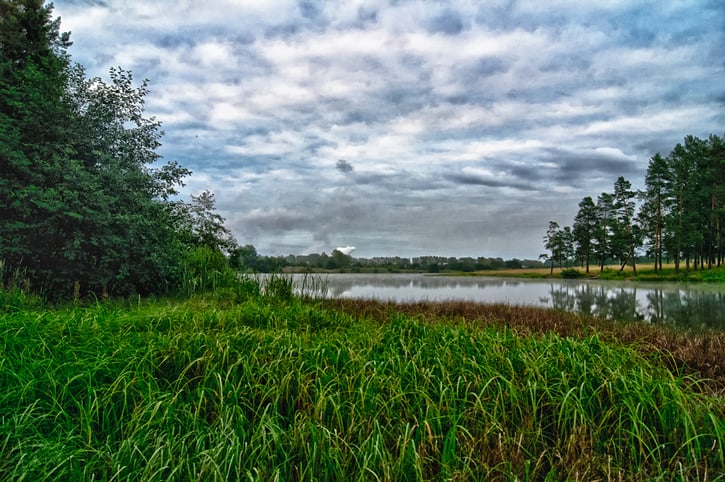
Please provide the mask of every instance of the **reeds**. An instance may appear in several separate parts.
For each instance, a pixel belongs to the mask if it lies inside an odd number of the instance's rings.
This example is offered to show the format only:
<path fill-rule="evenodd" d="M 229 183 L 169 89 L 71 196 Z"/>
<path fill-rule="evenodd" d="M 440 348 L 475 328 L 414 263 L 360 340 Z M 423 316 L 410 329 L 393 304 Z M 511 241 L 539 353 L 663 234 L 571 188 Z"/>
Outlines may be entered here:
<path fill-rule="evenodd" d="M 639 349 L 595 333 L 564 335 L 552 331 L 476 323 L 474 317 L 401 307 L 399 311 L 379 303 L 354 306 L 259 295 L 220 302 L 219 296 L 197 297 L 187 301 L 142 302 L 131 305 L 101 304 L 50 311 L 36 310 L 5 312 L 0 323 L 0 480 L 609 480 L 676 479 L 712 480 L 725 477 L 723 398 L 695 391 L 693 377 L 673 372 Z"/>
<path fill-rule="evenodd" d="M 430 323 L 446 323 L 465 324 L 477 327 L 507 327 L 522 336 L 540 335 L 554 333 L 564 337 L 583 338 L 594 334 L 606 341 L 630 346 L 645 355 L 653 357 L 666 366 L 676 375 L 680 373 L 688 374 L 700 380 L 697 387 L 725 395 L 725 333 L 718 331 L 693 331 L 647 323 L 619 322 L 546 308 L 497 304 L 486 304 L 463 301 L 396 303 L 371 300 L 331 299 L 323 302 L 329 309 L 354 314 L 379 323 L 385 323 L 395 313 L 401 313 L 425 320 Z"/>

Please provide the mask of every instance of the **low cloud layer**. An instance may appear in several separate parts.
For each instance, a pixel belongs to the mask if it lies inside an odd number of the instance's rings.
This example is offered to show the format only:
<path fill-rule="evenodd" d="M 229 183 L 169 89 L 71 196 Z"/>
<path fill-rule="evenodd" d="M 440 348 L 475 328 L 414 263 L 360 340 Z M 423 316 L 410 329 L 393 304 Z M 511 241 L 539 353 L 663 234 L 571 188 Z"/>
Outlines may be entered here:
<path fill-rule="evenodd" d="M 355 245 L 359 256 L 436 254 L 458 256 L 536 257 L 542 250 L 541 238 L 550 219 L 570 224 L 580 198 L 610 189 L 620 174 L 641 186 L 649 157 L 659 150 L 666 154 L 685 135 L 723 134 L 725 95 L 722 47 L 725 43 L 725 10 L 718 0 L 668 2 L 490 1 L 300 1 L 234 2 L 223 0 L 201 2 L 160 0 L 154 2 L 56 0 L 55 14 L 62 16 L 62 30 L 72 30 L 72 56 L 94 75 L 106 76 L 110 67 L 119 65 L 152 82 L 146 110 L 162 121 L 166 135 L 161 153 L 193 170 L 184 194 L 214 190 L 219 208 L 241 244 L 254 244 L 263 255 L 332 251 L 336 246 Z"/>

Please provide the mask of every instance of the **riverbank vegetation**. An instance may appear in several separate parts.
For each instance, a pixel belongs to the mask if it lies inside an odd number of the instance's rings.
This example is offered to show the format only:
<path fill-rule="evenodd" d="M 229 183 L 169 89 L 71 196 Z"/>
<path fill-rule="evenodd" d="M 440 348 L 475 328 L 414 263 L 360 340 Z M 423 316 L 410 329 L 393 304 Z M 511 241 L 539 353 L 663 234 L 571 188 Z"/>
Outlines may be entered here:
<path fill-rule="evenodd" d="M 568 480 L 719 479 L 725 472 L 723 440 L 725 425 L 722 366 L 723 334 L 710 333 L 692 337 L 645 327 L 607 325 L 550 310 L 464 303 L 395 305 L 375 302 L 303 299 L 291 295 L 291 285 L 283 278 L 274 278 L 265 287 L 250 281 L 191 298 L 98 303 L 49 309 L 29 298 L 6 295 L 1 318 L 0 415 L 1 478 L 11 480 L 432 480 L 444 479 Z"/>
<path fill-rule="evenodd" d="M 540 279 L 551 278 L 578 279 L 622 280 L 631 281 L 684 282 L 705 282 L 720 283 L 725 282 L 725 266 L 715 267 L 709 270 L 677 270 L 672 262 L 657 269 L 650 267 L 639 268 L 635 271 L 630 267 L 621 268 L 617 265 L 606 265 L 602 271 L 586 271 L 579 267 L 557 268 L 534 268 L 504 269 L 491 271 L 459 272 L 450 272 L 445 274 L 456 275 L 485 276 Z"/>
<path fill-rule="evenodd" d="M 618 260 L 621 272 L 628 263 L 636 276 L 637 272 L 637 251 L 644 246 L 648 257 L 652 259 L 653 271 L 657 273 L 663 269 L 663 260 L 672 260 L 676 274 L 685 264 L 685 271 L 721 267 L 725 257 L 725 144 L 720 136 L 712 134 L 705 140 L 688 134 L 666 157 L 657 152 L 650 160 L 644 181 L 645 189 L 639 192 L 631 190 L 631 182 L 620 176 L 614 184 L 613 192 L 600 194 L 595 202 L 589 195 L 581 201 L 573 225 L 562 227 L 555 221 L 550 221 L 544 240 L 548 254 L 542 255 L 553 269 L 555 264 L 561 267 L 572 261 L 581 262 L 588 274 L 590 263 L 597 263 L 603 272 L 605 262 L 610 258 Z M 640 207 L 636 210 L 636 201 L 640 201 Z"/>

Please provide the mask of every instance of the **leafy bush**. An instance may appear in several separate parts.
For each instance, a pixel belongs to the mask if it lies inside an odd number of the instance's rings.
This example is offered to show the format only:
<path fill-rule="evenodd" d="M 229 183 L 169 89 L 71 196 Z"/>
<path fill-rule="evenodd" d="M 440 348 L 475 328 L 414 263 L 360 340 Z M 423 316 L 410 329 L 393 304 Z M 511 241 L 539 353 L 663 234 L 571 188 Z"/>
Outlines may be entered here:
<path fill-rule="evenodd" d="M 576 269 L 571 268 L 569 269 L 562 269 L 561 274 L 562 278 L 569 279 L 577 279 L 582 277 L 583 275 Z"/>

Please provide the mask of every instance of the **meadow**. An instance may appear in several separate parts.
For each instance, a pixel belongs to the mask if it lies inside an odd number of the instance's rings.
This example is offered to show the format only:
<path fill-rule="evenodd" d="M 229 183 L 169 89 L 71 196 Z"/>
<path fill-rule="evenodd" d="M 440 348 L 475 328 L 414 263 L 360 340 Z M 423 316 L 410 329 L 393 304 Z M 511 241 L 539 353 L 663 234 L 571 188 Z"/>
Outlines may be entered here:
<path fill-rule="evenodd" d="M 490 270 L 467 273 L 460 272 L 448 273 L 457 275 L 470 276 L 487 276 L 529 278 L 589 278 L 607 280 L 665 281 L 676 282 L 725 282 L 725 266 L 717 267 L 710 269 L 686 269 L 684 263 L 680 266 L 680 270 L 676 272 L 674 263 L 664 264 L 662 270 L 655 271 L 651 263 L 637 264 L 637 275 L 634 274 L 632 267 L 628 265 L 621 269 L 619 265 L 605 265 L 604 270 L 600 270 L 598 266 L 590 266 L 589 274 L 580 266 L 574 266 L 547 268 L 525 268 Z"/>
<path fill-rule="evenodd" d="M 264 290 L 251 283 L 182 299 L 114 301 L 49 308 L 16 292 L 0 295 L 0 479 L 5 480 L 600 480 L 725 480 L 725 400 L 723 367 L 717 364 L 724 340 L 722 333 L 699 334 L 699 338 L 645 327 L 627 329 L 550 310 L 460 303 L 397 305 L 349 300 L 323 300 L 294 296 L 284 279 L 273 279 Z"/>

